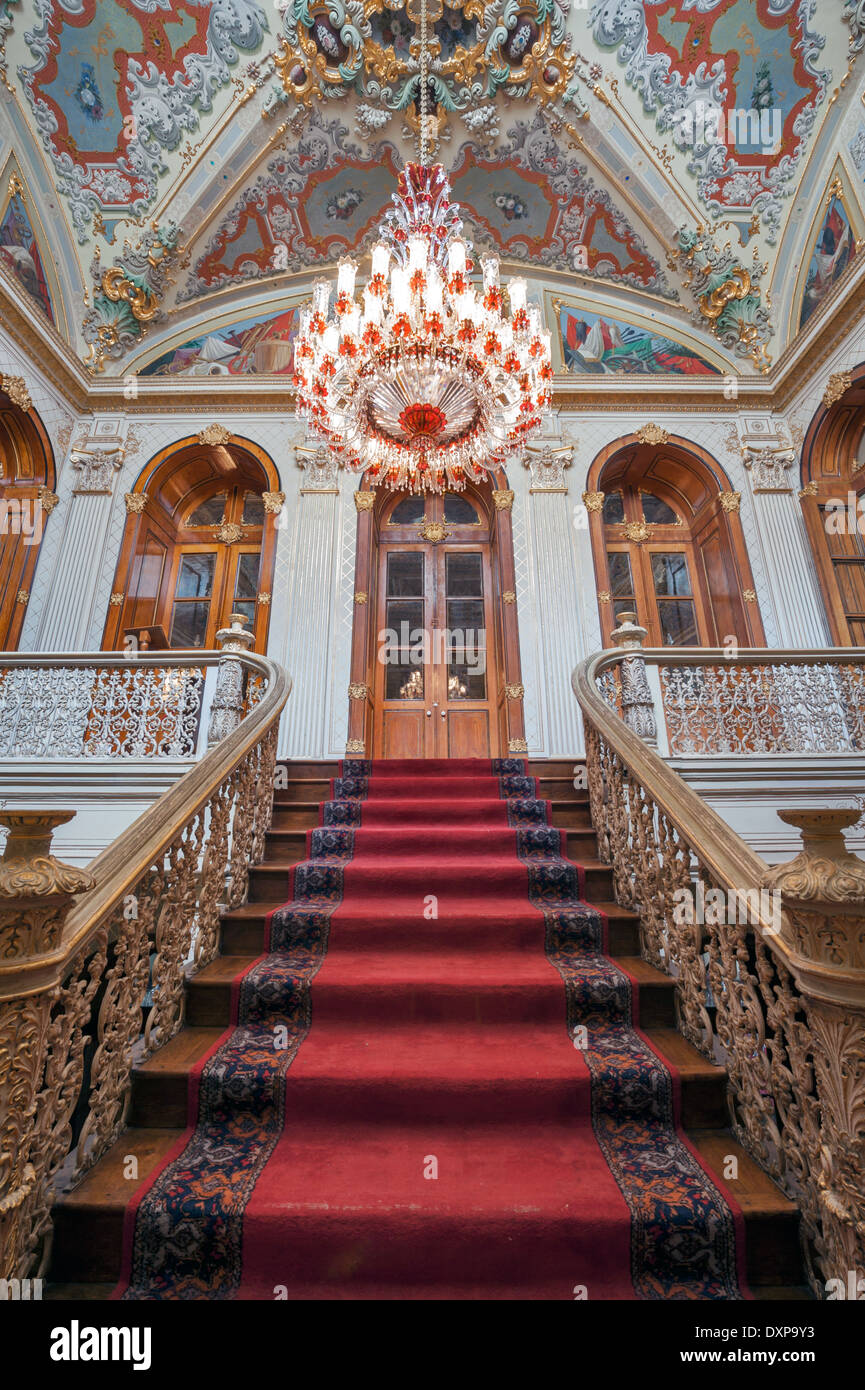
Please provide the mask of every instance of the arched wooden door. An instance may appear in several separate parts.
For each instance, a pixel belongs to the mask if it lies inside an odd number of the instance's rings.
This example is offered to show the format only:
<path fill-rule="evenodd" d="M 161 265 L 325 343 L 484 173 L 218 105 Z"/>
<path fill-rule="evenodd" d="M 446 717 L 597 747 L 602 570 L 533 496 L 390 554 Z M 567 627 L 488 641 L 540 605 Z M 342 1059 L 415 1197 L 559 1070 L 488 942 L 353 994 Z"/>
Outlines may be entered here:
<path fill-rule="evenodd" d="M 373 756 L 384 758 L 429 758 L 490 757 L 499 754 L 499 715 L 502 683 L 494 595 L 490 504 L 478 490 L 465 493 L 423 497 L 398 495 L 386 501 L 380 521 L 373 632 L 375 660 L 371 686 L 373 705 Z"/>
<path fill-rule="evenodd" d="M 266 650 L 276 535 L 275 522 L 282 494 L 272 491 L 269 460 L 257 447 L 249 443 L 224 446 L 187 445 L 168 451 L 145 469 L 127 500 L 129 516 L 115 583 L 115 598 L 106 628 L 104 646 L 119 649 L 129 634 L 159 634 L 153 645 L 181 649 L 214 649 L 218 630 L 227 626 L 230 613 L 237 612 L 247 617 L 247 630 L 255 635 L 254 651 Z"/>
<path fill-rule="evenodd" d="M 42 425 L 32 408 L 25 410 L 0 391 L 0 650 L 15 650 L 19 642 L 46 522 L 58 499 L 53 492 L 54 470 L 51 447 Z"/>

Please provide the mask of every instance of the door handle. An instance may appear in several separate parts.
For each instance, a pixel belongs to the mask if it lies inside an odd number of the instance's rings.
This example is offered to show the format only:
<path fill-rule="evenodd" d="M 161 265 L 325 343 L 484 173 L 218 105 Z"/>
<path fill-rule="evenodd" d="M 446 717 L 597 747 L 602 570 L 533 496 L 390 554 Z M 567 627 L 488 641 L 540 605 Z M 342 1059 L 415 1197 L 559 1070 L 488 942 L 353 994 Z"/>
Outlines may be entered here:
<path fill-rule="evenodd" d="M 441 717 L 443 720 L 446 719 L 446 711 L 442 709 L 441 713 Z"/>
<path fill-rule="evenodd" d="M 430 717 L 432 713 L 432 709 L 428 709 L 426 712 L 426 717 Z"/>

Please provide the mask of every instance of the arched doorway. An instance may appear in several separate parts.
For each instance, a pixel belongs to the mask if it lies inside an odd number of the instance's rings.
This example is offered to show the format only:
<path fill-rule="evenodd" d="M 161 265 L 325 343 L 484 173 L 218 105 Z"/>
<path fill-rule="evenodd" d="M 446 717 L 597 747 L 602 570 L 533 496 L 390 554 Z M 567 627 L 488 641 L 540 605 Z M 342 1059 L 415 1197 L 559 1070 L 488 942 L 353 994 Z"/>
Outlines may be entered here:
<path fill-rule="evenodd" d="M 34 574 L 47 520 L 58 499 L 53 490 L 55 479 L 53 452 L 46 433 L 32 406 L 25 408 L 0 389 L 0 650 L 15 650 L 20 639 Z"/>
<path fill-rule="evenodd" d="M 608 445 L 591 467 L 585 500 L 589 510 L 603 640 L 607 646 L 620 613 L 633 610 L 648 631 L 649 646 L 721 646 L 732 635 L 740 645 L 759 645 L 764 638 L 738 513 L 739 498 L 714 460 L 696 445 L 666 438 L 660 443 L 643 442 L 637 435 Z"/>
<path fill-rule="evenodd" d="M 488 484 L 441 496 L 357 492 L 359 527 L 354 654 L 350 698 L 349 750 L 377 758 L 490 757 L 525 750 L 517 639 L 510 515 L 513 493 Z"/>
<path fill-rule="evenodd" d="M 231 440 L 223 444 L 181 443 L 161 452 L 143 471 L 127 501 L 128 517 L 103 646 L 112 649 L 122 647 L 126 634 L 147 631 L 150 646 L 183 649 L 214 649 L 216 634 L 233 611 L 243 614 L 255 639 L 254 650 L 266 649 L 276 537 L 276 518 L 283 499 L 274 467 L 265 452 L 248 441 Z"/>
<path fill-rule="evenodd" d="M 804 519 L 816 565 L 833 641 L 840 646 L 865 646 L 865 448 L 865 363 L 850 372 L 850 385 L 838 384 L 842 394 L 830 405 L 821 405 L 813 418 L 803 442 L 801 496 Z"/>

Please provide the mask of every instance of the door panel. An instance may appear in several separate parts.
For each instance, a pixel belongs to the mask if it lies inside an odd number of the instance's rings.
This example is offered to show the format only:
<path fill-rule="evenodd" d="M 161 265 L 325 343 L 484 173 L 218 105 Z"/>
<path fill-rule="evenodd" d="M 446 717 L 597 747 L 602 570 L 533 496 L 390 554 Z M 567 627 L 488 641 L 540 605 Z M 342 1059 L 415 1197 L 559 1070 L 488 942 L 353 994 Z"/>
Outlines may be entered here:
<path fill-rule="evenodd" d="M 450 708 L 447 713 L 446 727 L 447 737 L 447 747 L 444 756 L 455 758 L 464 758 L 482 756 L 490 756 L 490 717 L 487 709 L 465 710 L 457 710 Z M 479 754 L 478 749 L 485 750 Z"/>
<path fill-rule="evenodd" d="M 403 758 L 415 759 L 433 756 L 427 746 L 431 722 L 422 708 L 411 712 L 389 708 L 384 711 L 382 720 L 383 750 L 379 756 L 396 759 Z"/>

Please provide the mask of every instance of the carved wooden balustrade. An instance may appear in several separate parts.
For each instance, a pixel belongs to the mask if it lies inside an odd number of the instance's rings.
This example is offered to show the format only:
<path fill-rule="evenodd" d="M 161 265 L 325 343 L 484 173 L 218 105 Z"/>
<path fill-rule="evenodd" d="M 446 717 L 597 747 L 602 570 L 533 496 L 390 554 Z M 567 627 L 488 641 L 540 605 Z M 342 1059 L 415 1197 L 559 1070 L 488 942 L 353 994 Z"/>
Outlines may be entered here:
<path fill-rule="evenodd" d="M 84 756 L 94 740 L 117 755 L 177 756 L 202 717 L 203 672 L 216 661 L 220 670 L 210 710 L 209 751 L 83 871 L 63 864 L 50 853 L 51 832 L 72 813 L 0 810 L 9 834 L 0 867 L 0 1278 L 42 1277 L 50 1257 L 52 1198 L 101 1158 L 125 1126 L 133 1065 L 166 1043 L 183 1024 L 184 979 L 216 956 L 221 912 L 245 900 L 250 866 L 261 859 L 272 812 L 278 722 L 292 685 L 285 671 L 267 659 L 247 652 L 239 619 L 219 634 L 223 652 L 137 656 L 134 662 L 109 654 L 2 657 L 0 700 L 21 711 L 21 695 L 63 734 L 64 756 Z M 19 716 L 12 739 L 19 756 L 42 736 L 38 720 Z M 53 707 L 69 691 L 67 711 Z"/>
<path fill-rule="evenodd" d="M 642 956 L 675 978 L 678 1027 L 692 1045 L 727 1068 L 730 1121 L 735 1136 L 800 1208 L 808 1276 L 818 1297 L 833 1297 L 837 1288 L 865 1290 L 865 862 L 846 851 L 842 832 L 859 818 L 858 808 L 779 812 L 784 820 L 803 830 L 803 850 L 795 860 L 771 869 L 654 750 L 656 709 L 646 664 L 665 665 L 687 671 L 730 670 L 723 651 L 639 650 L 645 632 L 624 614 L 616 638 L 622 650 L 599 653 L 578 667 L 572 679 L 585 724 L 588 786 L 600 858 L 612 868 L 617 901 L 640 912 Z M 782 752 L 794 726 L 801 732 L 816 712 L 806 708 L 816 683 L 839 717 L 830 736 L 853 752 L 862 730 L 861 682 L 865 653 L 847 650 L 817 653 L 743 652 L 751 710 L 762 700 L 778 722 Z M 716 714 L 701 706 L 691 722 L 703 738 Z M 744 737 L 733 712 L 726 744 Z M 762 679 L 769 664 L 776 674 L 770 682 Z M 796 700 L 779 700 L 781 686 Z"/>

